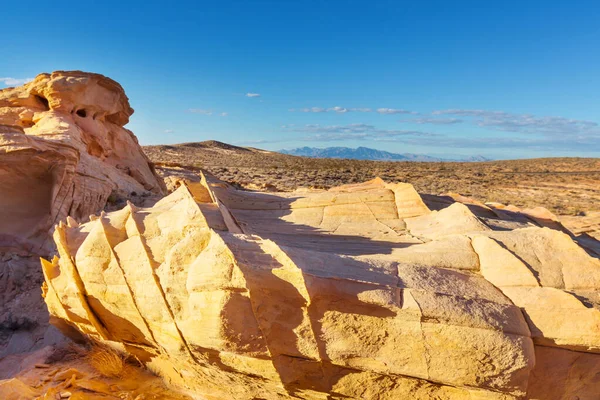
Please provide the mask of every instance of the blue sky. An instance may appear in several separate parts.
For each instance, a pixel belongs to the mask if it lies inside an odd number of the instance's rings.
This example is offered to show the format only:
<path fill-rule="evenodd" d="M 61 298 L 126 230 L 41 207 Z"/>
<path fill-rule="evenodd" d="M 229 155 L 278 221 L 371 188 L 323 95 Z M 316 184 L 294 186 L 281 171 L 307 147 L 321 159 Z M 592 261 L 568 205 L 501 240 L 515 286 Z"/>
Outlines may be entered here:
<path fill-rule="evenodd" d="M 2 57 L 0 61 L 0 87 L 52 70 L 77 69 L 101 73 L 122 83 L 136 111 L 128 127 L 134 131 L 142 144 L 175 143 L 213 139 L 274 150 L 303 146 L 365 146 L 389 151 L 455 156 L 483 155 L 494 158 L 562 156 L 600 157 L 600 3 L 596 1 L 350 1 L 214 1 L 166 2 L 109 0 L 74 3 L 12 2 L 2 5 Z"/>

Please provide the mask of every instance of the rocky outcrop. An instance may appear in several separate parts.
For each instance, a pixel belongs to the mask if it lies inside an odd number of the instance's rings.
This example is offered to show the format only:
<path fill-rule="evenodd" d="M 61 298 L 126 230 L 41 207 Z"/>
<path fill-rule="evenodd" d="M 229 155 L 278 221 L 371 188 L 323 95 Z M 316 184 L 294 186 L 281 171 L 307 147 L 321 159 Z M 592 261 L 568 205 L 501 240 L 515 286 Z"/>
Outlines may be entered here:
<path fill-rule="evenodd" d="M 360 398 L 371 399 L 591 399 L 600 392 L 599 281 L 600 263 L 563 232 L 539 226 L 533 219 L 501 217 L 484 206 L 485 218 L 475 215 L 467 205 L 457 203 L 432 213 L 410 185 L 387 185 L 379 179 L 359 185 L 342 186 L 333 190 L 284 193 L 241 192 L 206 175 L 194 183 L 170 182 L 177 190 L 148 209 L 129 204 L 120 211 L 105 213 L 81 224 L 70 218 L 53 232 L 59 255 L 43 263 L 45 300 L 57 326 L 69 333 L 73 328 L 92 339 L 129 352 L 170 382 L 208 399 Z"/>
<path fill-rule="evenodd" d="M 133 111 L 121 86 L 112 80 L 101 75 L 74 71 L 59 71 L 51 74 L 40 74 L 31 82 L 21 87 L 4 89 L 0 93 L 0 192 L 4 193 L 0 200 L 0 235 L 3 245 L 10 243 L 24 244 L 36 248 L 43 244 L 49 228 L 69 216 L 81 219 L 102 209 L 110 195 L 127 195 L 133 193 L 164 193 L 164 184 L 156 175 L 132 132 L 124 128 Z"/>
<path fill-rule="evenodd" d="M 112 200 L 136 194 L 141 196 L 160 195 L 166 191 L 162 180 L 158 178 L 132 132 L 123 127 L 133 112 L 121 85 L 101 75 L 74 71 L 59 71 L 51 74 L 41 74 L 24 86 L 0 90 L 0 356 L 30 349 L 53 340 L 45 334 L 48 316 L 41 298 L 39 285 L 43 279 L 37 266 L 38 256 L 47 256 L 55 251 L 50 233 L 55 224 L 69 217 L 82 219 L 103 209 L 110 196 Z"/>

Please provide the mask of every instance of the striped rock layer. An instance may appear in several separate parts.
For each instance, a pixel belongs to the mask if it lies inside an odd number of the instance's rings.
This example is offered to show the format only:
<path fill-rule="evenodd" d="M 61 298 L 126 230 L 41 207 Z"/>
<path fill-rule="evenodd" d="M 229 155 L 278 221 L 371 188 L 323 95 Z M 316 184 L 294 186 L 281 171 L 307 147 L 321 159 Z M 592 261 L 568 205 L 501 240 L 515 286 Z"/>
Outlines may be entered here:
<path fill-rule="evenodd" d="M 122 87 L 116 82 L 102 75 L 77 71 L 57 71 L 38 75 L 34 80 L 21 87 L 0 89 L 0 194 L 0 248 L 17 247 L 33 252 L 47 249 L 48 229 L 68 216 L 81 219 L 102 209 L 110 195 L 151 194 L 162 194 L 166 191 L 163 182 L 158 178 L 133 133 L 125 128 L 133 111 Z"/>
<path fill-rule="evenodd" d="M 512 218 L 489 209 L 479 216 L 460 202 L 432 212 L 409 184 L 388 184 L 379 180 L 317 192 L 261 193 L 239 191 L 205 176 L 200 183 L 185 184 L 150 208 L 138 208 L 132 205 L 81 224 L 70 218 L 53 233 L 59 255 L 50 261 L 43 260 L 45 300 L 57 326 L 128 351 L 169 382 L 207 399 L 522 399 L 591 399 L 600 392 L 600 262 L 594 253 L 579 246 L 570 234 L 538 225 L 532 218 Z"/>

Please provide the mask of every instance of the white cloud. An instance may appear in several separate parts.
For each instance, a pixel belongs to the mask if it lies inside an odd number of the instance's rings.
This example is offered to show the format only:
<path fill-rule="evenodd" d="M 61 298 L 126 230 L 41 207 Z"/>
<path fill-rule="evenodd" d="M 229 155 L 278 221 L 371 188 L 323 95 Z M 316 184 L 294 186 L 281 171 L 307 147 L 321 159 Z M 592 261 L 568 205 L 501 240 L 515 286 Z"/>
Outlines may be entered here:
<path fill-rule="evenodd" d="M 328 110 L 327 109 L 319 107 L 313 107 L 309 108 L 302 108 L 298 109 L 292 108 L 287 111 L 293 112 L 318 113 L 325 112 Z"/>
<path fill-rule="evenodd" d="M 262 96 L 258 93 L 247 92 L 245 96 L 251 98 L 258 97 Z"/>
<path fill-rule="evenodd" d="M 342 125 L 332 125 L 326 126 L 318 124 L 308 124 L 301 127 L 297 127 L 290 125 L 281 127 L 289 131 L 310 133 L 313 134 L 299 139 L 305 141 L 331 141 L 354 140 L 375 140 L 375 141 L 402 136 L 422 136 L 426 137 L 437 136 L 436 134 L 427 132 L 408 130 L 389 130 L 379 129 L 372 125 L 361 123 Z"/>
<path fill-rule="evenodd" d="M 383 108 L 379 108 L 375 111 L 380 114 L 418 114 L 417 112 L 401 109 Z"/>
<path fill-rule="evenodd" d="M 373 112 L 374 110 L 372 108 L 364 107 L 357 107 L 349 108 L 338 106 L 326 108 L 319 107 L 315 107 L 295 109 L 291 109 L 288 111 L 295 112 L 316 112 L 314 113 L 327 112 L 345 113 L 350 112 Z M 410 114 L 415 115 L 420 113 L 412 111 L 402 109 L 384 108 L 379 108 L 375 110 L 378 114 Z"/>
<path fill-rule="evenodd" d="M 213 114 L 212 110 L 202 109 L 191 108 L 191 109 L 186 110 L 187 112 L 197 114 L 207 115 L 211 115 Z"/>
<path fill-rule="evenodd" d="M 1 82 L 6 86 L 17 86 L 22 85 L 29 82 L 33 80 L 35 78 L 20 78 L 4 77 L 0 77 L 0 82 Z"/>
<path fill-rule="evenodd" d="M 517 133 L 527 133 L 538 134 L 549 136 L 575 135 L 581 138 L 586 137 L 600 137 L 600 126 L 597 122 L 571 119 L 560 117 L 546 116 L 540 117 L 529 114 L 517 114 L 500 111 L 492 111 L 473 109 L 449 109 L 433 111 L 432 115 L 456 115 L 468 117 L 473 117 L 472 121 L 477 125 L 481 127 L 487 127 L 501 131 Z"/>
<path fill-rule="evenodd" d="M 406 130 L 383 130 L 367 124 L 358 124 L 325 126 L 316 124 L 311 124 L 301 127 L 293 127 L 285 130 L 296 132 L 306 132 L 310 134 L 297 140 L 313 142 L 326 142 L 356 140 L 366 140 L 374 142 L 388 142 L 440 148 L 473 149 L 525 149 L 541 151 L 568 151 L 593 152 L 600 148 L 600 137 L 577 138 L 567 137 L 539 138 L 529 137 L 507 137 L 489 136 L 467 137 L 455 137 L 427 132 Z"/>
<path fill-rule="evenodd" d="M 280 143 L 285 142 L 290 140 L 280 139 L 259 139 L 257 140 L 246 140 L 233 142 L 236 144 L 245 145 L 259 145 L 263 144 Z"/>
<path fill-rule="evenodd" d="M 516 137 L 493 137 L 489 136 L 483 137 L 452 137 L 446 136 L 434 137 L 421 137 L 399 136 L 395 137 L 379 139 L 380 141 L 393 142 L 414 145 L 447 148 L 476 149 L 524 149 L 540 151 L 564 151 L 595 152 L 600 146 L 600 138 L 588 138 L 584 140 L 565 137 L 548 138 Z"/>
<path fill-rule="evenodd" d="M 170 134 L 168 133 L 172 133 L 175 131 L 172 129 L 167 129 L 163 131 L 165 132 L 164 133 Z"/>
<path fill-rule="evenodd" d="M 290 112 L 297 112 L 314 113 L 333 112 L 337 113 L 358 112 L 372 112 L 372 108 L 349 108 L 338 106 L 326 108 L 320 107 L 315 107 L 297 108 L 299 109 L 293 108 L 289 109 Z"/>
<path fill-rule="evenodd" d="M 434 115 L 448 115 L 448 114 L 452 115 L 473 116 L 479 116 L 502 115 L 507 115 L 507 113 L 500 111 L 491 111 L 476 109 L 447 109 L 445 110 L 436 110 L 431 113 Z"/>
<path fill-rule="evenodd" d="M 454 118 L 415 118 L 413 119 L 409 119 L 401 120 L 398 122 L 405 123 L 427 124 L 444 125 L 449 125 L 461 123 L 464 121 L 462 119 Z"/>
<path fill-rule="evenodd" d="M 211 116 L 213 115 L 217 115 L 221 117 L 225 117 L 228 116 L 228 112 L 213 112 L 213 110 L 207 109 L 203 109 L 191 108 L 186 110 L 186 112 L 196 114 Z"/>

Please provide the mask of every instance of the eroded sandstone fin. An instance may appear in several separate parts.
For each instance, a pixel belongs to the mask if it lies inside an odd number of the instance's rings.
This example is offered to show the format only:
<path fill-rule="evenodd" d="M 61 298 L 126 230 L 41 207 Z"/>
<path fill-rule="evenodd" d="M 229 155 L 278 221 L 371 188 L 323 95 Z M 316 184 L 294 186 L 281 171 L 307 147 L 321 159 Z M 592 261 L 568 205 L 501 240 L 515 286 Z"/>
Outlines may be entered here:
<path fill-rule="evenodd" d="M 394 194 L 398 217 L 403 219 L 406 218 L 415 217 L 427 214 L 431 212 L 414 188 L 413 186 L 407 183 L 396 183 L 392 184 L 385 184 L 384 187 L 392 191 Z"/>
<path fill-rule="evenodd" d="M 86 325 L 85 330 L 100 337 L 105 340 L 111 339 L 110 335 L 107 331 L 104 326 L 90 307 L 87 297 L 85 286 L 73 261 L 66 243 L 67 237 L 67 229 L 63 226 L 58 226 L 54 233 L 54 237 L 60 258 L 56 257 L 53 259 L 52 264 L 54 269 L 58 268 L 58 272 L 54 272 L 54 278 L 50 279 L 49 283 L 57 293 L 61 293 L 61 302 L 69 312 L 75 314 L 78 318 L 70 317 L 76 321 L 78 320 Z"/>
<path fill-rule="evenodd" d="M 75 263 L 85 287 L 86 297 L 91 309 L 110 333 L 113 340 L 136 343 L 137 342 L 147 346 L 152 346 L 155 342 L 143 318 L 139 313 L 131 292 L 108 239 L 101 219 L 92 222 L 94 226 L 75 255 Z"/>
<path fill-rule="evenodd" d="M 452 234 L 464 234 L 472 232 L 487 231 L 491 229 L 478 218 L 462 203 L 453 203 L 452 205 L 439 211 L 434 211 L 429 214 L 406 219 L 407 226 L 411 234 L 424 237 L 430 239 L 435 239 Z"/>

